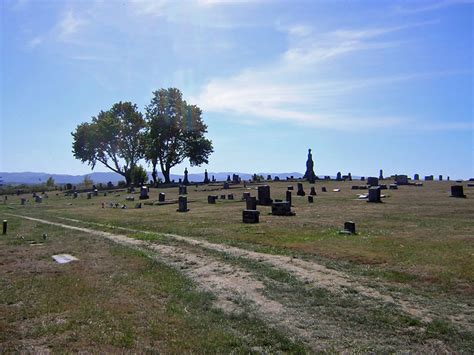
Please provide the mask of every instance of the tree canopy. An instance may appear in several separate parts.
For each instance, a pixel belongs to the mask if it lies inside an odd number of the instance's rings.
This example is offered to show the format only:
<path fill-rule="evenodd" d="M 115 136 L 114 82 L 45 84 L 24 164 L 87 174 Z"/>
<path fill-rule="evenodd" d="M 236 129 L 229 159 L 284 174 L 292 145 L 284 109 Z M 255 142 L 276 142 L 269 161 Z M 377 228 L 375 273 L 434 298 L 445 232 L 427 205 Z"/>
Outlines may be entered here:
<path fill-rule="evenodd" d="M 142 159 L 146 159 L 152 166 L 152 175 L 154 183 L 158 182 L 156 167 L 159 165 L 166 184 L 170 182 L 170 169 L 188 158 L 191 166 L 197 166 L 208 162 L 209 155 L 213 152 L 212 142 L 203 135 L 208 131 L 201 117 L 203 111 L 195 105 L 190 105 L 182 98 L 182 94 L 176 87 L 155 91 L 150 103 L 145 109 L 145 120 L 136 105 L 129 102 L 121 102 L 114 104 L 109 111 L 100 111 L 97 116 L 92 117 L 92 122 L 81 123 L 72 134 L 73 138 L 73 151 L 74 157 L 89 165 L 94 169 L 98 161 L 114 172 L 123 176 L 128 184 L 137 179 L 136 183 L 142 183 L 143 169 L 137 163 Z"/>

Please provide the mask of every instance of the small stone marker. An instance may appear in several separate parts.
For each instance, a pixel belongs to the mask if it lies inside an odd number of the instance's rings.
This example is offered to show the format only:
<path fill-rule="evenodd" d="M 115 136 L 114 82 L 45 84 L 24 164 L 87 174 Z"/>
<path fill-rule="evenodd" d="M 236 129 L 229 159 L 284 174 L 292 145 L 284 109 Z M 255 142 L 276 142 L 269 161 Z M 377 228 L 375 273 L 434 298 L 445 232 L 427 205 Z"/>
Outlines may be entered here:
<path fill-rule="evenodd" d="M 98 196 L 98 191 L 99 190 L 95 189 L 93 191 L 93 196 Z"/>
<path fill-rule="evenodd" d="M 42 197 L 38 195 L 36 195 L 35 200 L 36 203 L 42 203 Z"/>
<path fill-rule="evenodd" d="M 310 194 L 312 196 L 316 196 L 317 194 L 315 188 L 316 187 L 311 187 Z"/>
<path fill-rule="evenodd" d="M 344 231 L 347 231 L 351 233 L 352 234 L 356 234 L 356 228 L 355 223 L 351 221 L 348 221 L 344 223 Z"/>
<path fill-rule="evenodd" d="M 376 186 L 377 187 L 373 186 L 374 187 L 370 187 L 368 191 L 368 201 L 366 202 L 373 202 L 377 203 L 381 202 L 381 191 L 380 187 Z"/>
<path fill-rule="evenodd" d="M 294 190 L 294 187 L 292 185 L 288 185 L 290 186 L 287 186 L 287 190 L 292 191 Z"/>
<path fill-rule="evenodd" d="M 179 196 L 178 201 L 179 207 L 177 211 L 178 212 L 187 212 L 190 210 L 187 207 L 187 197 L 185 196 Z"/>
<path fill-rule="evenodd" d="M 451 187 L 451 197 L 461 198 L 465 198 L 466 196 L 463 191 L 463 186 L 461 185 L 454 185 L 452 186 Z"/>
<path fill-rule="evenodd" d="M 242 214 L 243 219 L 243 223 L 259 223 L 259 218 L 260 212 L 255 210 L 244 210 Z"/>
<path fill-rule="evenodd" d="M 78 196 L 78 193 L 79 192 L 75 191 L 73 193 L 73 197 L 75 200 Z"/>
<path fill-rule="evenodd" d="M 390 184 L 389 187 L 389 189 L 393 190 L 398 189 L 398 185 L 396 184 Z"/>
<path fill-rule="evenodd" d="M 243 192 L 242 196 L 242 200 L 247 200 L 250 196 L 250 192 Z"/>
<path fill-rule="evenodd" d="M 135 204 L 135 209 L 141 209 L 142 207 L 142 203 L 139 203 Z"/>
<path fill-rule="evenodd" d="M 433 175 L 428 175 L 430 176 L 425 176 L 425 181 L 433 181 L 434 179 Z"/>
<path fill-rule="evenodd" d="M 271 205 L 273 201 L 272 200 L 270 196 L 270 186 L 268 185 L 261 185 L 263 186 L 258 186 L 258 204 L 261 205 L 267 206 Z"/>
<path fill-rule="evenodd" d="M 397 185 L 408 185 L 409 183 L 407 175 L 398 175 L 395 177 L 395 181 Z"/>
<path fill-rule="evenodd" d="M 289 202 L 290 206 L 292 203 L 292 191 L 288 190 L 286 192 L 286 201 Z"/>
<path fill-rule="evenodd" d="M 354 190 L 358 190 L 359 188 L 359 186 L 357 185 L 352 185 L 351 189 Z"/>
<path fill-rule="evenodd" d="M 292 212 L 290 203 L 288 201 L 285 201 L 281 202 L 273 202 L 272 205 L 272 215 L 281 216 L 294 216 L 296 212 Z"/>
<path fill-rule="evenodd" d="M 159 193 L 158 197 L 158 201 L 161 202 L 165 202 L 165 198 L 166 194 L 164 193 Z"/>
<path fill-rule="evenodd" d="M 76 261 L 79 259 L 69 254 L 59 254 L 57 255 L 53 255 L 52 257 L 57 263 L 61 264 L 68 263 L 72 261 Z"/>
<path fill-rule="evenodd" d="M 308 203 L 313 203 L 314 201 L 314 199 L 312 195 L 309 195 L 308 198 Z"/>
<path fill-rule="evenodd" d="M 139 198 L 140 200 L 149 199 L 148 192 L 148 191 L 147 187 L 143 186 L 142 186 L 140 190 L 140 194 Z"/>
<path fill-rule="evenodd" d="M 297 195 L 300 196 L 305 196 L 305 192 L 303 188 L 303 184 L 302 183 L 298 183 L 297 186 Z"/>
<path fill-rule="evenodd" d="M 322 187 L 322 192 L 327 192 L 327 191 L 326 187 Z"/>
<path fill-rule="evenodd" d="M 234 196 L 232 193 L 230 194 L 227 195 L 228 200 L 234 200 Z"/>
<path fill-rule="evenodd" d="M 249 210 L 256 210 L 257 208 L 257 198 L 255 197 L 251 197 L 249 196 L 246 201 L 246 209 Z"/>
<path fill-rule="evenodd" d="M 225 194 L 221 194 L 220 197 L 220 199 L 225 200 L 226 199 L 226 195 Z"/>
<path fill-rule="evenodd" d="M 208 204 L 215 204 L 216 202 L 216 200 L 218 196 L 214 195 L 208 195 Z"/>
<path fill-rule="evenodd" d="M 180 185 L 179 188 L 179 195 L 186 195 L 187 193 L 187 187 L 183 185 Z"/>
<path fill-rule="evenodd" d="M 3 220 L 3 230 L 2 234 L 5 235 L 7 234 L 7 227 L 8 223 L 7 220 Z"/>

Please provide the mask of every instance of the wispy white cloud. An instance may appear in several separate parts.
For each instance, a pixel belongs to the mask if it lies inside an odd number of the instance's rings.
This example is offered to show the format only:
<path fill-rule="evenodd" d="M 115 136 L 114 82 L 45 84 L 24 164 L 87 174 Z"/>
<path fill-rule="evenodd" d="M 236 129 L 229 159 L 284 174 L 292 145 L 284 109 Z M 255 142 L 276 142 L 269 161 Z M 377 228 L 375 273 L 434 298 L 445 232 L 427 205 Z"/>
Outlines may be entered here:
<path fill-rule="evenodd" d="M 33 49 L 37 47 L 43 43 L 44 42 L 44 38 L 41 36 L 37 36 L 33 38 L 28 42 L 28 48 Z"/>
<path fill-rule="evenodd" d="M 71 9 L 63 14 L 57 25 L 55 30 L 57 35 L 57 38 L 62 41 L 66 41 L 70 39 L 73 35 L 77 33 L 80 27 L 84 25 L 86 21 L 80 17 L 75 13 Z"/>
<path fill-rule="evenodd" d="M 339 30 L 321 34 L 317 34 L 306 26 L 289 26 L 285 29 L 290 37 L 290 47 L 274 62 L 266 66 L 257 68 L 248 68 L 237 74 L 226 78 L 215 78 L 210 80 L 193 100 L 199 103 L 205 110 L 237 115 L 246 119 L 250 116 L 268 120 L 283 121 L 310 126 L 345 129 L 399 126 L 410 121 L 409 117 L 402 117 L 370 114 L 370 109 L 366 115 L 344 106 L 344 111 L 337 105 L 341 103 L 341 98 L 363 89 L 400 82 L 437 76 L 456 74 L 452 72 L 433 72 L 397 75 L 352 80 L 340 79 L 322 79 L 320 73 L 338 58 L 346 57 L 355 52 L 380 50 L 398 45 L 402 42 L 384 40 L 382 35 L 433 23 L 427 22 L 395 27 L 386 27 L 357 30 Z"/>
<path fill-rule="evenodd" d="M 394 7 L 395 12 L 402 14 L 414 14 L 438 10 L 449 7 L 457 5 L 470 4 L 474 4 L 474 0 L 437 0 L 433 1 L 421 2 L 424 4 L 420 6 L 406 6 L 406 5 Z"/>

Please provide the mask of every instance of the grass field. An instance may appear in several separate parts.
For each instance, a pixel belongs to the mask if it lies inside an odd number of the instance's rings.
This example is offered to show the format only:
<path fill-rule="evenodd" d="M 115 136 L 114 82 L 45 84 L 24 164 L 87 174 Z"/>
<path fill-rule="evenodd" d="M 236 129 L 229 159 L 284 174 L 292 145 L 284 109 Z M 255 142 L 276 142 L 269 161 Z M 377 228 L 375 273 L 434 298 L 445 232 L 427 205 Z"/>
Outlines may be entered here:
<path fill-rule="evenodd" d="M 8 220 L 8 234 L 0 238 L 0 343 L 0 351 L 77 350 L 101 351 L 142 350 L 169 352 L 227 352 L 235 350 L 246 352 L 381 351 L 468 351 L 474 347 L 474 189 L 463 185 L 467 199 L 449 198 L 451 182 L 425 182 L 423 187 L 400 186 L 398 190 L 383 190 L 383 203 L 372 204 L 356 198 L 361 191 L 351 189 L 357 182 L 319 181 L 315 185 L 318 194 L 310 205 L 305 197 L 296 197 L 296 182 L 270 182 L 272 198 L 284 199 L 287 186 L 294 185 L 293 202 L 296 217 L 270 216 L 270 207 L 259 206 L 260 224 L 242 224 L 242 193 L 248 191 L 256 197 L 256 185 L 236 185 L 225 191 L 218 186 L 188 186 L 188 213 L 176 213 L 177 204 L 143 205 L 141 209 L 134 209 L 139 195 L 120 192 L 86 199 L 85 194 L 76 199 L 53 193 L 39 205 L 29 196 L 10 196 L 6 204 L 0 206 L 0 218 Z M 127 236 L 139 244 L 119 245 L 90 232 L 19 218 L 26 216 L 61 224 Z M 177 200 L 179 188 L 151 189 L 149 201 L 158 200 L 158 192 L 165 192 L 167 200 Z M 50 255 L 69 252 L 80 260 L 66 265 L 55 264 Z M 234 193 L 235 200 L 218 200 L 216 205 L 207 204 L 207 195 Z M 344 220 L 356 222 L 358 235 L 340 235 Z M 109 201 L 126 204 L 128 209 L 108 208 Z M 20 206 L 20 197 L 30 198 L 26 206 Z M 125 201 L 125 196 L 135 196 L 136 202 Z M 307 194 L 311 185 L 304 183 Z M 323 185 L 328 192 L 320 192 Z"/>

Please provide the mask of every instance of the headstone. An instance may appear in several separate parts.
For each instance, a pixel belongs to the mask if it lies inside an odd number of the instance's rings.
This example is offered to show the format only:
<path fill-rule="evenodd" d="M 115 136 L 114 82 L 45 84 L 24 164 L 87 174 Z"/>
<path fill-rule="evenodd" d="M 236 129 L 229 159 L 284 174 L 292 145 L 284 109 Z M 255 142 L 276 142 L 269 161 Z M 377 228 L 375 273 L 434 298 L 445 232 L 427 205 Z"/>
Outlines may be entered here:
<path fill-rule="evenodd" d="M 434 179 L 433 175 L 428 175 L 430 176 L 425 176 L 425 181 L 433 181 Z"/>
<path fill-rule="evenodd" d="M 381 191 L 380 187 L 377 186 L 373 186 L 369 188 L 368 192 L 368 202 L 377 202 L 375 203 L 381 202 Z"/>
<path fill-rule="evenodd" d="M 244 210 L 242 215 L 243 221 L 243 223 L 259 223 L 259 216 L 260 212 L 255 210 Z"/>
<path fill-rule="evenodd" d="M 336 180 L 339 181 L 341 181 L 342 180 L 341 173 L 342 172 L 338 172 L 336 176 Z"/>
<path fill-rule="evenodd" d="M 443 175 L 439 175 L 439 181 L 443 181 Z"/>
<path fill-rule="evenodd" d="M 314 168 L 314 163 L 312 157 L 311 149 L 308 149 L 308 155 L 306 165 L 306 171 L 303 177 L 303 179 L 307 179 L 309 183 L 315 183 L 316 175 L 315 177 Z"/>
<path fill-rule="evenodd" d="M 232 193 L 230 194 L 227 195 L 228 200 L 234 200 L 234 196 Z"/>
<path fill-rule="evenodd" d="M 272 180 L 272 179 L 271 175 L 267 175 L 267 179 L 265 180 L 270 181 Z"/>
<path fill-rule="evenodd" d="M 314 201 L 314 199 L 312 195 L 309 195 L 308 198 L 308 203 L 313 203 Z"/>
<path fill-rule="evenodd" d="M 408 177 L 407 175 L 396 175 L 395 180 L 396 184 L 399 185 L 407 185 L 409 184 Z"/>
<path fill-rule="evenodd" d="M 379 186 L 381 190 L 386 190 L 387 189 L 387 185 L 385 184 L 380 184 Z"/>
<path fill-rule="evenodd" d="M 247 200 L 250 196 L 250 192 L 243 192 L 242 196 L 242 200 Z"/>
<path fill-rule="evenodd" d="M 450 177 L 448 175 L 447 177 L 447 181 L 450 181 Z"/>
<path fill-rule="evenodd" d="M 99 190 L 95 189 L 93 191 L 93 196 L 97 196 L 96 197 L 98 196 L 98 191 Z"/>
<path fill-rule="evenodd" d="M 216 180 L 213 174 L 212 176 L 212 182 L 216 182 Z"/>
<path fill-rule="evenodd" d="M 280 180 L 279 176 L 275 176 L 274 179 L 275 182 L 281 181 Z"/>
<path fill-rule="evenodd" d="M 184 177 L 183 184 L 185 185 L 189 185 L 188 175 L 188 171 L 187 168 L 185 168 L 184 173 Z"/>
<path fill-rule="evenodd" d="M 288 201 L 291 206 L 292 203 L 292 192 L 289 190 L 287 190 L 286 193 L 286 201 Z"/>
<path fill-rule="evenodd" d="M 204 179 L 203 183 L 205 184 L 209 184 L 210 181 L 209 180 L 207 169 L 206 170 L 205 168 Z"/>
<path fill-rule="evenodd" d="M 36 203 L 42 203 L 42 197 L 40 195 L 36 195 L 35 200 Z"/>
<path fill-rule="evenodd" d="M 220 196 L 220 200 L 221 199 L 225 200 L 226 199 L 226 195 L 225 194 L 221 194 Z"/>
<path fill-rule="evenodd" d="M 246 209 L 249 210 L 256 210 L 257 208 L 257 198 L 255 197 L 248 197 L 246 201 Z"/>
<path fill-rule="evenodd" d="M 461 198 L 465 198 L 466 196 L 463 191 L 463 186 L 461 185 L 454 185 L 452 186 L 451 187 L 451 197 Z"/>
<path fill-rule="evenodd" d="M 140 190 L 140 194 L 139 199 L 142 200 L 149 199 L 148 193 L 148 189 L 144 186 L 142 186 Z"/>
<path fill-rule="evenodd" d="M 348 174 L 348 181 L 352 181 L 352 176 L 350 172 Z"/>
<path fill-rule="evenodd" d="M 327 191 L 326 187 L 322 187 L 321 190 L 322 188 L 322 192 L 327 192 Z"/>
<path fill-rule="evenodd" d="M 305 196 L 305 192 L 303 188 L 303 184 L 301 183 L 297 183 L 297 195 L 300 196 Z"/>
<path fill-rule="evenodd" d="M 208 195 L 208 204 L 215 204 L 216 202 L 216 200 L 218 196 L 214 195 Z"/>
<path fill-rule="evenodd" d="M 392 191 L 393 190 L 398 189 L 398 185 L 396 184 L 390 184 L 389 187 Z"/>
<path fill-rule="evenodd" d="M 417 181 L 419 180 L 419 174 L 414 174 L 414 180 Z"/>
<path fill-rule="evenodd" d="M 366 180 L 364 176 L 363 175 L 360 179 L 360 181 L 365 181 Z"/>
<path fill-rule="evenodd" d="M 139 203 L 135 204 L 135 209 L 139 209 L 142 208 L 142 203 Z"/>
<path fill-rule="evenodd" d="M 293 191 L 294 187 L 292 185 L 288 185 L 290 186 L 287 186 L 287 190 L 292 191 Z"/>
<path fill-rule="evenodd" d="M 78 197 L 78 192 L 76 191 L 73 192 L 73 197 L 74 199 Z"/>
<path fill-rule="evenodd" d="M 358 190 L 359 188 L 359 186 L 357 185 L 352 185 L 351 188 L 353 190 Z"/>
<path fill-rule="evenodd" d="M 178 201 L 179 208 L 178 208 L 177 212 L 187 212 L 190 210 L 187 207 L 187 197 L 185 196 L 179 196 Z"/>
<path fill-rule="evenodd" d="M 227 177 L 227 180 L 226 180 L 228 183 L 231 182 L 231 179 L 229 174 Z"/>
<path fill-rule="evenodd" d="M 271 206 L 272 206 L 272 215 L 283 216 L 293 216 L 296 214 L 295 213 L 291 211 L 291 206 L 289 202 L 287 201 L 283 201 L 281 202 L 273 202 Z"/>
<path fill-rule="evenodd" d="M 378 186 L 379 184 L 379 182 L 378 178 L 374 177 L 368 177 L 367 180 L 367 184 L 370 186 Z"/>
<path fill-rule="evenodd" d="M 317 195 L 314 185 L 312 188 L 311 186 L 310 195 L 312 196 L 316 196 Z"/>
<path fill-rule="evenodd" d="M 179 195 L 186 195 L 187 193 L 187 187 L 184 185 L 180 185 L 179 188 Z"/>
<path fill-rule="evenodd" d="M 383 175 L 383 171 L 384 170 L 380 169 L 379 174 L 379 180 L 383 180 L 384 179 Z"/>
<path fill-rule="evenodd" d="M 233 174 L 232 179 L 232 183 L 235 184 L 240 184 L 241 180 L 239 175 L 237 174 Z"/>
<path fill-rule="evenodd" d="M 351 233 L 352 234 L 356 234 L 356 228 L 355 223 L 351 221 L 348 221 L 344 223 L 344 230 Z"/>
<path fill-rule="evenodd" d="M 258 186 L 258 204 L 261 205 L 267 206 L 271 205 L 273 201 L 272 200 L 270 196 L 270 186 L 268 185 L 261 185 L 263 186 Z"/>
<path fill-rule="evenodd" d="M 230 187 L 228 182 L 224 182 L 223 188 L 225 189 L 229 189 Z"/>
<path fill-rule="evenodd" d="M 161 202 L 165 202 L 165 200 L 166 194 L 161 192 L 162 193 L 159 193 L 158 197 L 158 201 Z"/>

